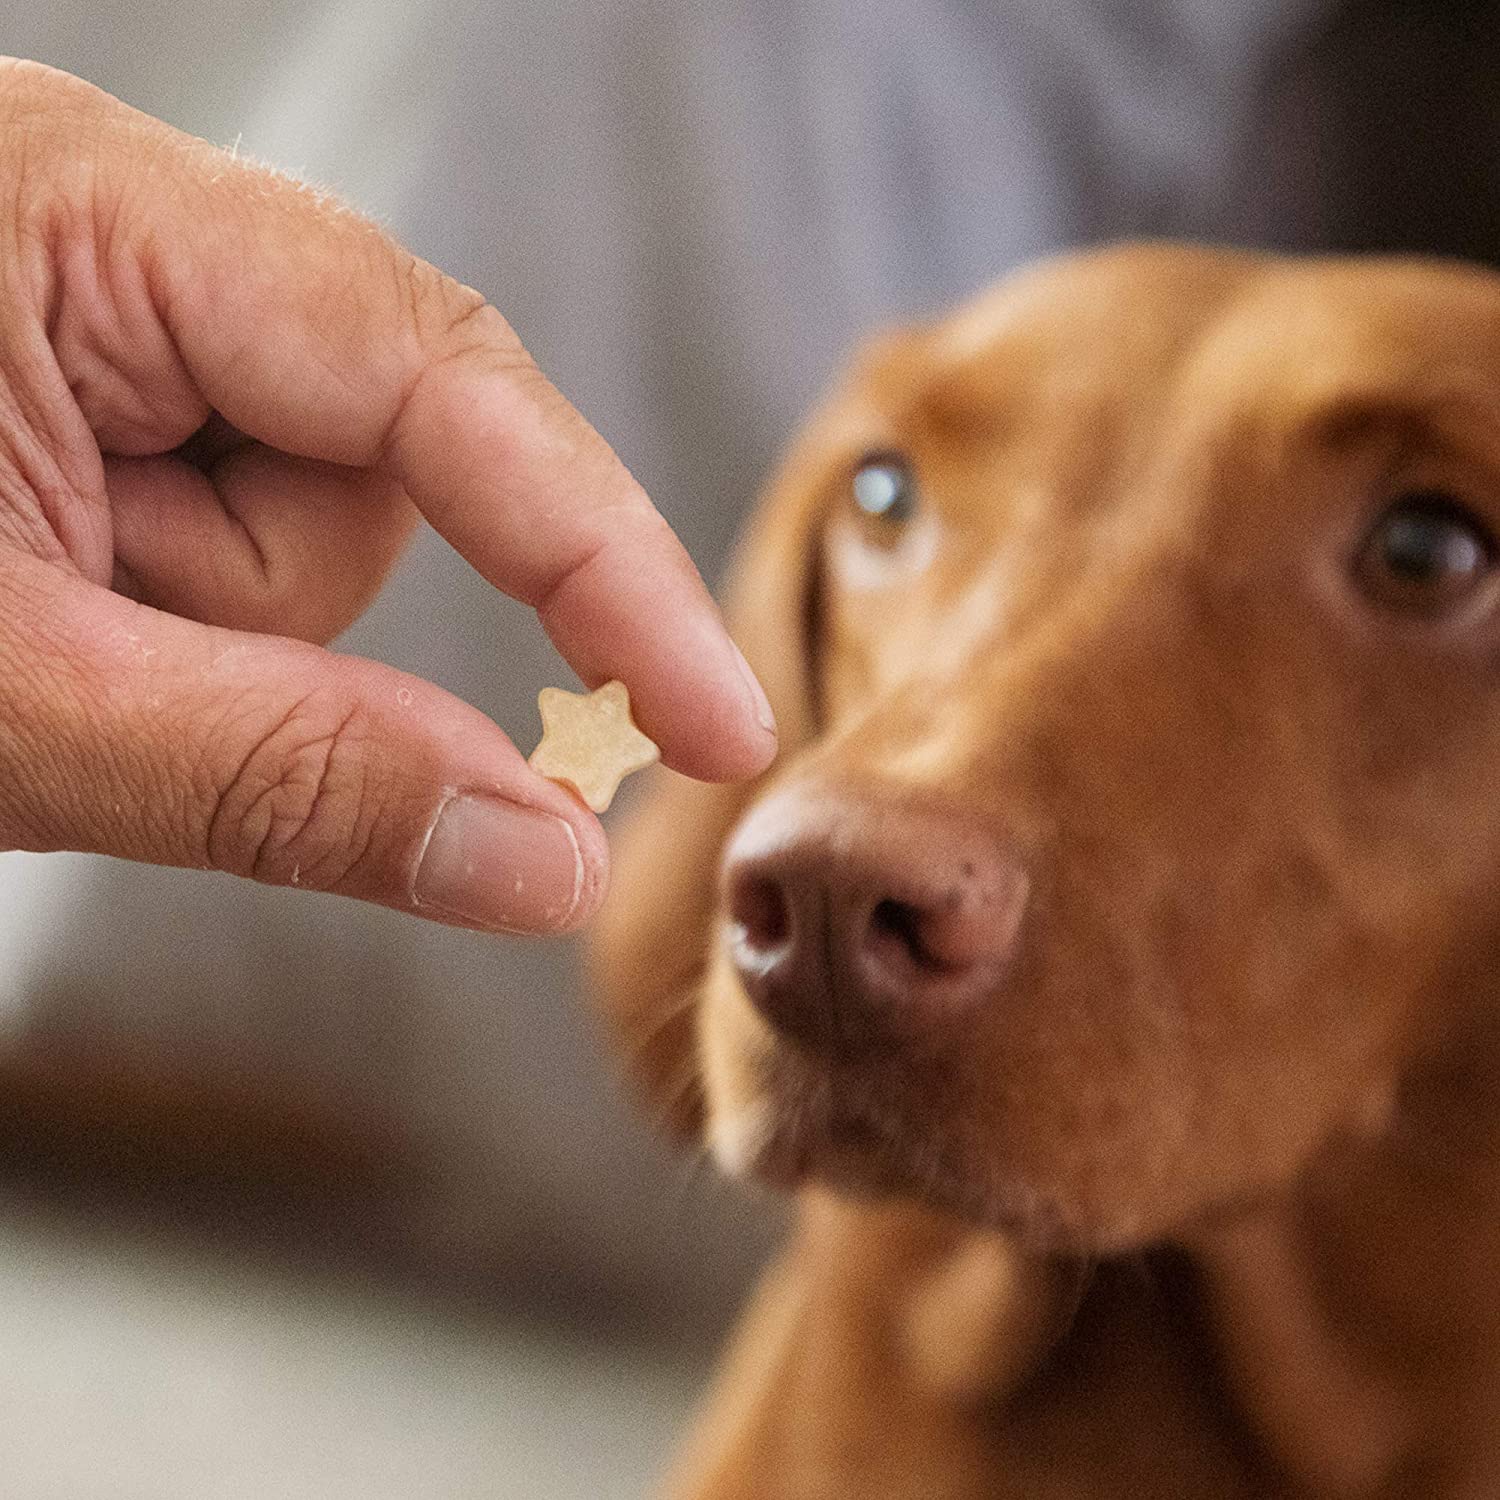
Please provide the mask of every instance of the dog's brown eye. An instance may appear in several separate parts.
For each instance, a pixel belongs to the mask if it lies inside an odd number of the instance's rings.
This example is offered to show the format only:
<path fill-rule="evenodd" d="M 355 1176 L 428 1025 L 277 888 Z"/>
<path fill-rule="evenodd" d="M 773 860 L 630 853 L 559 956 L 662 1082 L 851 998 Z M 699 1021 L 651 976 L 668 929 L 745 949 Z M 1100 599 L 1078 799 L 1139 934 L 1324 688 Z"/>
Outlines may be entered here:
<path fill-rule="evenodd" d="M 910 467 L 899 454 L 883 453 L 867 456 L 855 471 L 852 482 L 853 499 L 858 510 L 864 515 L 895 525 L 903 525 L 914 516 L 917 504 L 916 485 Z"/>
<path fill-rule="evenodd" d="M 1419 492 L 1402 497 L 1381 516 L 1365 540 L 1356 560 L 1356 576 L 1365 593 L 1378 604 L 1415 614 L 1436 616 L 1462 603 L 1492 572 L 1496 558 L 1494 541 L 1482 523 L 1460 502 L 1441 492 Z"/>

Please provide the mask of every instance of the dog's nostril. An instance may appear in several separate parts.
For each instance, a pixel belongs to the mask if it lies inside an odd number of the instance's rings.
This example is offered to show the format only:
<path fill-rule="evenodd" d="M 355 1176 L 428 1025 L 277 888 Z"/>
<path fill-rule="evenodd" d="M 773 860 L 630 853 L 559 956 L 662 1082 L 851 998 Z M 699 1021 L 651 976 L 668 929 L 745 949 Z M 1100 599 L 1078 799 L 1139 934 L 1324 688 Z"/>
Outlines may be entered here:
<path fill-rule="evenodd" d="M 939 961 L 929 948 L 924 937 L 925 916 L 920 909 L 907 903 L 891 899 L 882 899 L 874 907 L 870 915 L 868 941 L 877 954 L 895 958 L 904 957 L 921 969 L 931 969 L 939 966 Z"/>
<path fill-rule="evenodd" d="M 786 892 L 780 883 L 772 879 L 750 876 L 736 881 L 731 892 L 730 917 L 739 929 L 744 943 L 755 949 L 766 950 L 778 948 L 789 940 L 791 933 L 791 914 Z"/>

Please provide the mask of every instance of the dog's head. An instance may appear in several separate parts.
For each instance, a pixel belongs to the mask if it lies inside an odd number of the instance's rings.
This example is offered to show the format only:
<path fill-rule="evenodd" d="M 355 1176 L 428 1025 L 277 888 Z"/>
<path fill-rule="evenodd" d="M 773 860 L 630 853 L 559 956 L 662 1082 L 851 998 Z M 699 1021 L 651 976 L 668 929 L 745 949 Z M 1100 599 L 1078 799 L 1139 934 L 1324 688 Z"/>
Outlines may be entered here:
<path fill-rule="evenodd" d="M 701 788 L 664 774 L 623 842 L 596 965 L 630 1049 L 676 1124 L 698 1127 L 729 1171 L 916 1195 L 960 1214 L 1094 1250 L 1129 1247 L 1292 1179 L 1324 1144 L 1388 1097 L 1413 1059 L 1465 1022 L 1500 900 L 1500 283 L 1482 271 L 1424 262 L 1293 261 L 1147 246 L 1069 259 L 1016 278 L 944 323 L 878 342 L 808 427 L 756 521 L 731 586 L 731 620 L 776 703 L 786 748 L 772 775 L 753 789 Z"/>

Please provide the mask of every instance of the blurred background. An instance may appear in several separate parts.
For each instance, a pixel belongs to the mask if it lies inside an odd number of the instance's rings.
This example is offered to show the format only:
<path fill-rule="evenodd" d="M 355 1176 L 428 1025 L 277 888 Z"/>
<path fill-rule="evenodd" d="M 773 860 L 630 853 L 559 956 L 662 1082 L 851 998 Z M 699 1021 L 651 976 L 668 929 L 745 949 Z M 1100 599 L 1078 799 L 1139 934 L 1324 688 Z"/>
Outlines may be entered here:
<path fill-rule="evenodd" d="M 1417 248 L 1492 258 L 1500 241 L 1497 7 L 1296 0 L 400 0 L 45 0 L 0 19 L 0 49 L 78 72 L 143 110 L 334 189 L 503 309 L 555 380 L 613 442 L 713 577 L 776 454 L 818 389 L 865 331 L 933 313 L 1027 259 L 1063 246 L 1144 233 L 1293 248 Z M 572 945 L 497 941 L 322 897 L 76 857 L 0 856 L 0 1427 L 5 1494 L 18 1500 L 634 1496 L 646 1494 L 700 1385 L 726 1320 L 778 1231 L 779 1206 L 726 1190 L 669 1156 L 637 1122 L 593 1023 Z M 529 749 L 538 687 L 569 678 L 532 622 L 425 535 L 346 647 L 432 678 L 482 707 Z"/>

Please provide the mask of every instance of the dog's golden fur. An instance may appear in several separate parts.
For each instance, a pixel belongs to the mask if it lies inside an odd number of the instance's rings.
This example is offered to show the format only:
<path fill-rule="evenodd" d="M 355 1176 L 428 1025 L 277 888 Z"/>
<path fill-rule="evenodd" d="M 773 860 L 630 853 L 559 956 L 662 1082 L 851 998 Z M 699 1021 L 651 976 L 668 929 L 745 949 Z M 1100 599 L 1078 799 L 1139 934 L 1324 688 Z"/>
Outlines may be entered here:
<path fill-rule="evenodd" d="M 1109 1500 L 1114 1497 L 1454 1500 L 1500 1495 L 1500 1020 L 1491 961 L 1500 921 L 1500 614 L 1493 589 L 1459 613 L 1417 621 L 1362 598 L 1349 563 L 1380 509 L 1404 491 L 1452 493 L 1500 529 L 1500 280 L 1481 270 L 1417 261 L 1302 261 L 1139 246 L 1071 258 L 1022 275 L 943 323 L 879 341 L 811 423 L 754 523 L 731 587 L 731 622 L 778 709 L 785 751 L 765 784 L 708 788 L 663 774 L 623 840 L 596 966 L 633 1065 L 673 1129 L 703 1135 L 723 1165 L 796 1185 L 800 1227 L 749 1311 L 675 1485 L 683 1500 Z M 960 1038 L 851 1061 L 822 1059 L 776 1036 L 750 1004 L 723 949 L 717 865 L 730 830 L 768 785 L 878 790 L 958 809 L 1024 862 L 1032 894 L 1009 976 Z M 845 499 L 852 467 L 871 449 L 910 457 L 926 511 L 908 535 L 875 537 Z"/>

